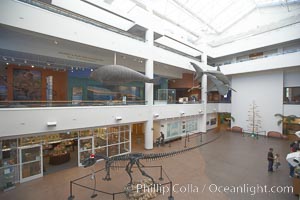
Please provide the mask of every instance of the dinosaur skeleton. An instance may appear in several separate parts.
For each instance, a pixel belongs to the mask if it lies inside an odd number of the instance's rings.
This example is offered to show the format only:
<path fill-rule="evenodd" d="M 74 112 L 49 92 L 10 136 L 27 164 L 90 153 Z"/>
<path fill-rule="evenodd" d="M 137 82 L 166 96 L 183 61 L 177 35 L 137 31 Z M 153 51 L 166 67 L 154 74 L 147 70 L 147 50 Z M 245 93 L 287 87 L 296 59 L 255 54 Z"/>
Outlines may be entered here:
<path fill-rule="evenodd" d="M 88 167 L 94 165 L 97 161 L 98 160 L 103 159 L 105 160 L 105 164 L 106 176 L 102 179 L 106 181 L 111 181 L 110 173 L 110 169 L 114 166 L 118 166 L 120 161 L 121 162 L 123 161 L 127 162 L 125 169 L 130 178 L 130 183 L 129 181 L 128 185 L 132 185 L 132 168 L 134 164 L 135 164 L 142 175 L 151 179 L 153 184 L 154 184 L 154 179 L 143 170 L 141 168 L 145 166 L 139 161 L 143 160 L 150 161 L 165 158 L 171 157 L 182 153 L 196 149 L 202 146 L 212 142 L 219 138 L 220 136 L 219 134 L 218 136 L 204 143 L 191 147 L 175 151 L 168 152 L 162 153 L 152 153 L 148 154 L 140 153 L 131 153 L 123 155 L 120 155 L 112 157 L 108 157 L 101 154 L 91 154 L 89 158 L 88 158 L 83 161 L 83 165 L 84 167 Z"/>

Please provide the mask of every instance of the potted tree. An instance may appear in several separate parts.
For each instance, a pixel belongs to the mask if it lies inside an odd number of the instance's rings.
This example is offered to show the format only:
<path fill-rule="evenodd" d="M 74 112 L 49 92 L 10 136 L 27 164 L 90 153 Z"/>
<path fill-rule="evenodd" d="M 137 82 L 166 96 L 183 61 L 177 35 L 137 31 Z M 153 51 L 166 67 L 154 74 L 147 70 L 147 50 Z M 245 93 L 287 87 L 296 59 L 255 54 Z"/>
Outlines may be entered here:
<path fill-rule="evenodd" d="M 234 122 L 235 120 L 235 119 L 231 114 L 231 113 L 226 112 L 224 113 L 220 113 L 220 124 L 226 124 L 229 126 L 226 128 L 231 128 L 231 121 Z"/>

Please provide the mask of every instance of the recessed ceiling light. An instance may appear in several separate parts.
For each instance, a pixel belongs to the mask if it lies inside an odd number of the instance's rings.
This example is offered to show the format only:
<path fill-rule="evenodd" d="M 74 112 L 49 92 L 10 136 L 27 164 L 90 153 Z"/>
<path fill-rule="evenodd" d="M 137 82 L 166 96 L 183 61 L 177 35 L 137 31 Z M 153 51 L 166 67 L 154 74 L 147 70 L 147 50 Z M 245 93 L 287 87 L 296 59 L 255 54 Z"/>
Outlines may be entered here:
<path fill-rule="evenodd" d="M 33 68 L 36 66 L 32 65 L 30 66 Z"/>

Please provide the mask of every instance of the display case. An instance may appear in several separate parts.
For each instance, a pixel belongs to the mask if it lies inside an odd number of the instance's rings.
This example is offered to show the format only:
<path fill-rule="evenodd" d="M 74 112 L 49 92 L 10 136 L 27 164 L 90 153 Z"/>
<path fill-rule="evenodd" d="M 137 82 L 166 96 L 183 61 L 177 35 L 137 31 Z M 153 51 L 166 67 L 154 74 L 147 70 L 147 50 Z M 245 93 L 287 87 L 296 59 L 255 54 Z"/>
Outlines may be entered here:
<path fill-rule="evenodd" d="M 12 166 L 0 167 L 0 186 L 2 191 L 7 191 L 15 188 L 15 184 L 18 180 L 18 166 L 16 165 L 10 165 Z"/>
<path fill-rule="evenodd" d="M 176 90 L 174 89 L 158 89 L 158 101 L 157 99 L 156 103 L 163 104 L 163 103 L 170 104 L 175 104 L 176 102 Z"/>
<path fill-rule="evenodd" d="M 15 188 L 15 184 L 18 180 L 18 162 L 18 157 L 17 140 L 15 139 L 12 139 L 8 140 L 0 140 L 0 186 L 1 190 L 6 191 Z"/>

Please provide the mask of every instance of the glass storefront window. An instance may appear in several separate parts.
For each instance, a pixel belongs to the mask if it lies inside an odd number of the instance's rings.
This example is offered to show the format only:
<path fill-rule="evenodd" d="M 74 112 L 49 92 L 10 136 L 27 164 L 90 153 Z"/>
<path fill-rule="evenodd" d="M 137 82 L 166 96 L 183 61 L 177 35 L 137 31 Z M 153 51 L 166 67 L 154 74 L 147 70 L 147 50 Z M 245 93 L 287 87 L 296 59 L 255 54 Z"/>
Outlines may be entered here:
<path fill-rule="evenodd" d="M 95 149 L 95 153 L 97 154 L 101 154 L 102 155 L 107 156 L 107 147 L 100 147 L 102 148 Z"/>
<path fill-rule="evenodd" d="M 26 178 L 36 175 L 37 175 L 41 173 L 41 169 L 40 162 L 34 162 L 32 163 L 27 163 L 22 165 L 22 175 L 23 175 L 22 177 L 23 179 Z"/>
<path fill-rule="evenodd" d="M 128 142 L 120 144 L 120 154 L 127 153 L 129 152 L 130 148 L 130 144 L 131 143 Z"/>
<path fill-rule="evenodd" d="M 107 144 L 107 139 L 106 128 L 97 128 L 99 129 L 95 129 L 94 132 L 94 144 L 95 148 L 103 146 L 106 146 Z"/>
<path fill-rule="evenodd" d="M 119 143 L 119 133 L 118 132 L 116 133 L 112 133 L 108 134 L 108 145 Z"/>
<path fill-rule="evenodd" d="M 108 154 L 109 158 L 110 156 L 114 156 L 120 154 L 119 151 L 119 144 L 116 145 L 108 146 Z"/>
<path fill-rule="evenodd" d="M 92 139 L 90 138 L 86 139 L 80 139 L 80 150 L 83 151 L 92 149 Z"/>
<path fill-rule="evenodd" d="M 73 139 L 78 137 L 78 132 L 67 132 L 65 133 L 59 133 L 60 138 L 63 139 Z"/>
<path fill-rule="evenodd" d="M 17 164 L 18 157 L 17 148 L 17 139 L 10 139 L 8 140 L 0 140 L 0 167 L 5 166 L 13 165 Z"/>
<path fill-rule="evenodd" d="M 16 148 L 14 149 L 2 149 L 0 160 L 0 167 L 5 166 L 13 165 L 17 164 L 18 155 L 17 154 L 17 150 Z"/>
<path fill-rule="evenodd" d="M 35 148 L 23 149 L 22 152 L 22 156 L 21 154 L 22 162 L 22 163 L 27 162 L 33 161 L 37 161 L 41 159 L 40 156 L 40 147 L 33 147 Z"/>
<path fill-rule="evenodd" d="M 80 163 L 84 162 L 82 161 L 84 160 L 88 158 L 89 158 L 92 153 L 92 150 L 90 150 L 86 151 L 80 152 Z"/>
<path fill-rule="evenodd" d="M 90 130 L 83 130 L 81 131 L 80 132 L 80 137 L 82 137 L 93 136 L 93 132 Z"/>

